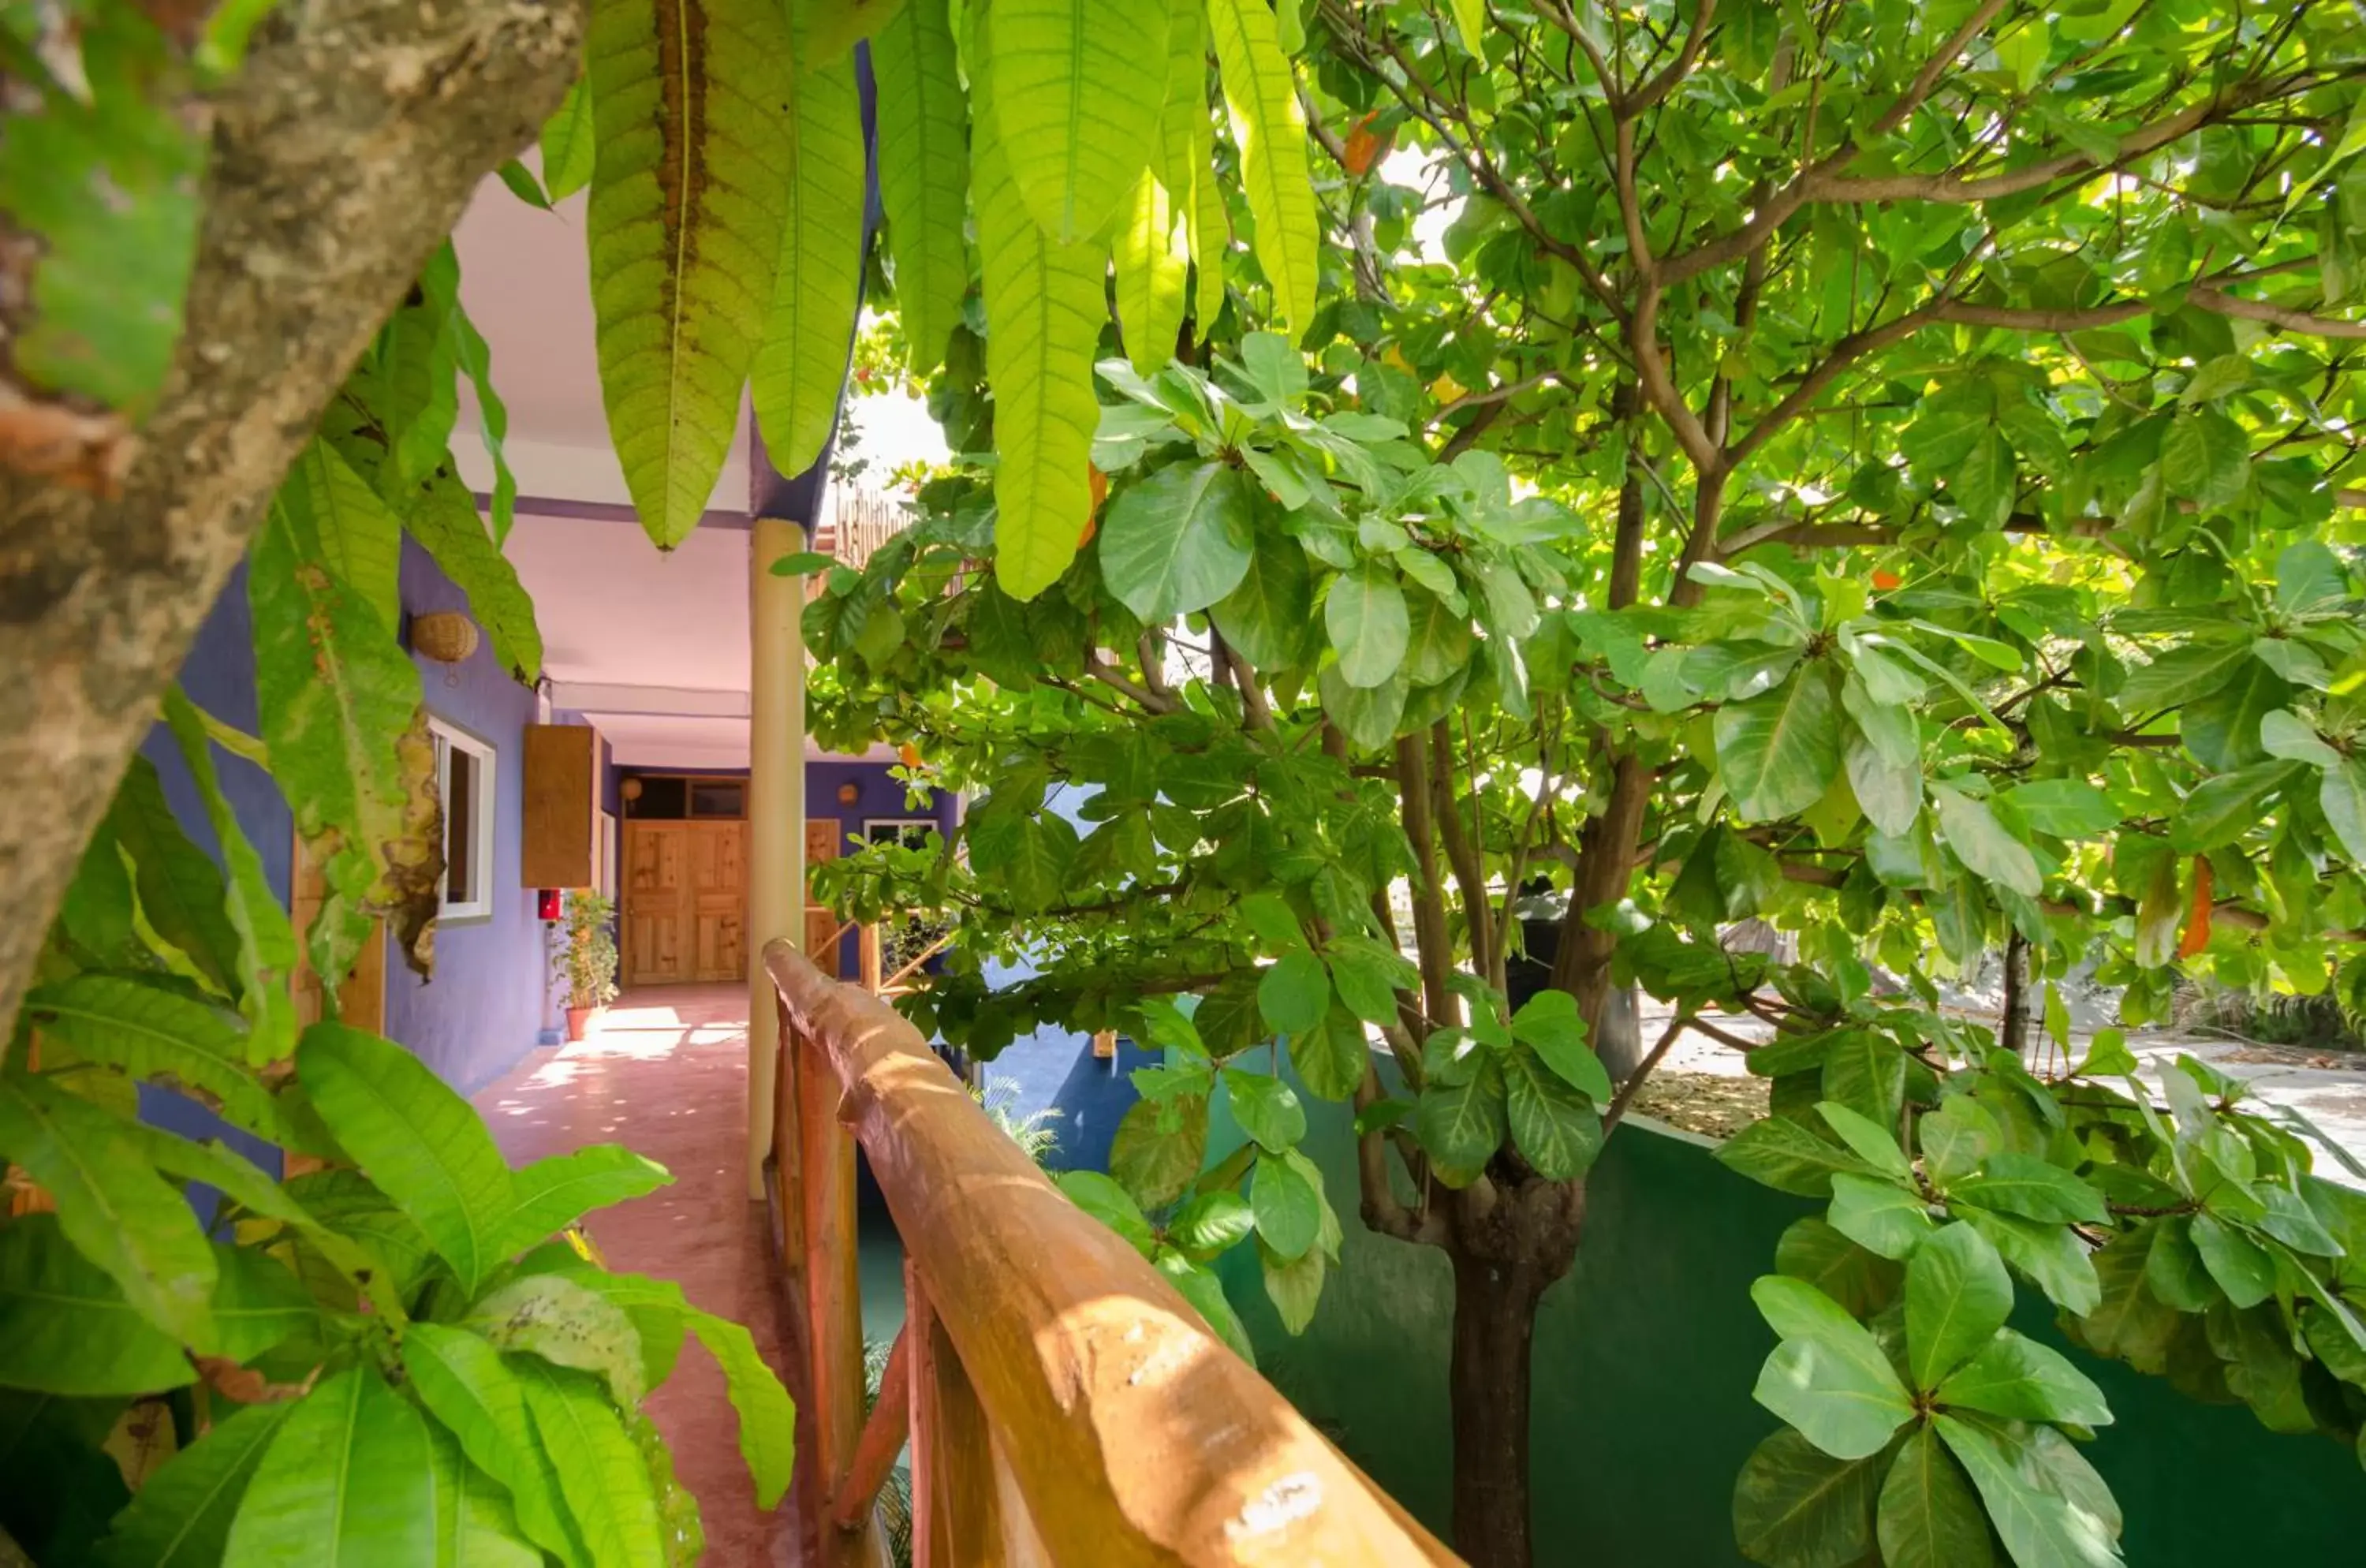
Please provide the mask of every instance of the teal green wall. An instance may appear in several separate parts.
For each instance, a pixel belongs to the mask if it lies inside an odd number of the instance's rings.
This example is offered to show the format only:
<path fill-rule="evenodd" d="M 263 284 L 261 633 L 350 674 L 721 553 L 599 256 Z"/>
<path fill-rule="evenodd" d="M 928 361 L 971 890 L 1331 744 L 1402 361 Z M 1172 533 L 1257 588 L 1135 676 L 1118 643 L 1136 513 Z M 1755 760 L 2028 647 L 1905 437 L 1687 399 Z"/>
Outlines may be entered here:
<path fill-rule="evenodd" d="M 1631 1120 L 1609 1143 L 1590 1183 L 1587 1231 L 1575 1269 L 1545 1296 L 1538 1326 L 1532 1434 L 1535 1531 L 1541 1568 L 1714 1568 L 1743 1562 L 1732 1543 L 1729 1502 L 1736 1471 L 1774 1422 L 1749 1396 L 1760 1364 L 1774 1343 L 1747 1298 L 1749 1281 L 1767 1269 L 1781 1229 L 1812 1206 L 1745 1181 L 1714 1162 L 1707 1142 Z M 1228 1259 L 1226 1281 L 1268 1376 L 1362 1467 L 1442 1536 L 1448 1528 L 1449 1269 L 1439 1253 L 1379 1236 L 1357 1224 L 1352 1142 L 1344 1108 L 1310 1102 L 1316 1125 L 1307 1143 L 1347 1230 L 1340 1265 L 1305 1336 L 1290 1338 L 1264 1296 L 1253 1260 Z M 2070 1350 L 2105 1391 L 2119 1420 L 2086 1450 L 2129 1515 L 2124 1548 L 2131 1568 L 2200 1568 L 2238 1562 L 2281 1564 L 2355 1563 L 2366 1559 L 2366 1479 L 2354 1454 L 2327 1438 L 2270 1434 L 2243 1408 L 2197 1405 L 2160 1382 Z M 2018 1325 L 2068 1350 L 2033 1309 Z M 1239 1140 L 1229 1120 L 1220 1117 L 1219 1152 Z"/>

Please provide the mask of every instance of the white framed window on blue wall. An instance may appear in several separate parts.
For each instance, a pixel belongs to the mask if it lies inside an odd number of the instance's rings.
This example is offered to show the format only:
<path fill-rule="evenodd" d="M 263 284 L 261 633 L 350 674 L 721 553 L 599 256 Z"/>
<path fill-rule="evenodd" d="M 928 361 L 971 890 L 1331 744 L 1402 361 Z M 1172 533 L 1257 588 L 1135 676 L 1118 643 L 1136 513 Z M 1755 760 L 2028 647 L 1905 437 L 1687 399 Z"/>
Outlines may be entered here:
<path fill-rule="evenodd" d="M 428 722 L 434 748 L 437 784 L 444 809 L 445 863 L 439 916 L 445 920 L 488 918 L 492 914 L 496 751 L 491 743 L 431 714 Z"/>

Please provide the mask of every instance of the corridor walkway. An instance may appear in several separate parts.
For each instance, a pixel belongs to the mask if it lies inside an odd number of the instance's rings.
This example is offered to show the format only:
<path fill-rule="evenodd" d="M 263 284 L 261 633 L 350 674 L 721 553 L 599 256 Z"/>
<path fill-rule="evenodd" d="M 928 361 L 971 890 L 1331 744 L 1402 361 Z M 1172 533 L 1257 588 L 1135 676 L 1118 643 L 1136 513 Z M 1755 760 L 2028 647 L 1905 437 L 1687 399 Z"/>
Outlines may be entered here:
<path fill-rule="evenodd" d="M 656 987 L 626 993 L 584 1042 L 539 1050 L 475 1099 L 512 1165 L 598 1142 L 618 1142 L 667 1167 L 676 1181 L 652 1195 L 592 1215 L 588 1228 L 614 1269 L 676 1280 L 698 1306 L 745 1324 L 777 1369 L 785 1359 L 763 1207 L 748 1202 L 743 1185 L 746 988 L 736 985 Z M 759 1510 L 742 1461 L 722 1378 L 695 1345 L 686 1348 L 674 1376 L 647 1402 L 648 1414 L 670 1444 L 679 1477 L 699 1502 L 707 1540 L 706 1562 L 720 1568 L 791 1563 L 793 1534 L 786 1509 L 772 1517 Z"/>

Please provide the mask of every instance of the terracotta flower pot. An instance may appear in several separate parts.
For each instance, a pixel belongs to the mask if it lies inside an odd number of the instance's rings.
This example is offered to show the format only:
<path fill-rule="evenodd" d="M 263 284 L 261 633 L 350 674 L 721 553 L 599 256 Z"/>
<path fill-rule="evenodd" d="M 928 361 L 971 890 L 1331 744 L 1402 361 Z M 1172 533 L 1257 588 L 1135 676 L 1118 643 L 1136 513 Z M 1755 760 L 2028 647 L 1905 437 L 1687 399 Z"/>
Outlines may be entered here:
<path fill-rule="evenodd" d="M 604 1009 L 569 1007 L 566 1009 L 567 1025 L 567 1037 L 569 1043 L 581 1041 Z"/>

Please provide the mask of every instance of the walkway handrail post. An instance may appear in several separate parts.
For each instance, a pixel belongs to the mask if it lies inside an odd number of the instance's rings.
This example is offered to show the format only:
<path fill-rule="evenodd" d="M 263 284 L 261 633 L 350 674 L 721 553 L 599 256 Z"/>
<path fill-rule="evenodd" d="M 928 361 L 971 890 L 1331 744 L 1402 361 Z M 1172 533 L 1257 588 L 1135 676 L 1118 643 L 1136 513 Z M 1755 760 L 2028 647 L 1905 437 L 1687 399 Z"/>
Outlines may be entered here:
<path fill-rule="evenodd" d="M 1293 1568 L 1404 1568 L 1459 1561 L 1367 1479 L 1214 1335 L 1168 1282 L 1121 1237 L 1075 1207 L 982 1111 L 911 1024 L 873 995 L 828 978 L 784 942 L 763 953 L 784 1010 L 783 1050 L 799 1053 L 800 1166 L 781 1165 L 783 1187 L 796 1183 L 806 1220 L 806 1290 L 821 1451 L 799 1459 L 820 1468 L 809 1495 L 835 1495 L 857 1440 L 843 1384 L 850 1332 L 860 1378 L 860 1302 L 852 1295 L 852 1130 L 906 1244 L 918 1563 L 963 1568 L 986 1563 Z"/>

